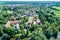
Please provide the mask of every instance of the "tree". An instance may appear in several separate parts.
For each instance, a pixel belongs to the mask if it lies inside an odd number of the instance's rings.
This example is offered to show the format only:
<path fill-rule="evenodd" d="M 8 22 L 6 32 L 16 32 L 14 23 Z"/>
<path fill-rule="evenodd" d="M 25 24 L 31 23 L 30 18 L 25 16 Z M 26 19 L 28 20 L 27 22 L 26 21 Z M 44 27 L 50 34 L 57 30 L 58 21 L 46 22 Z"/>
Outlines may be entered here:
<path fill-rule="evenodd" d="M 43 35 L 43 30 L 42 32 L 41 28 L 37 28 L 39 29 L 34 30 L 31 35 L 30 40 L 47 40 L 44 34 Z"/>
<path fill-rule="evenodd" d="M 2 38 L 0 39 L 3 40 L 9 40 L 10 38 L 11 37 L 7 34 L 4 34 Z"/>
<path fill-rule="evenodd" d="M 51 30 L 47 29 L 46 30 L 45 28 L 44 33 L 48 40 L 51 38 Z"/>
<path fill-rule="evenodd" d="M 15 34 L 15 29 L 11 27 L 8 27 L 5 32 L 10 36 L 16 35 Z"/>
<path fill-rule="evenodd" d="M 58 30 L 57 28 L 52 28 L 52 36 L 55 38 L 57 38 Z"/>

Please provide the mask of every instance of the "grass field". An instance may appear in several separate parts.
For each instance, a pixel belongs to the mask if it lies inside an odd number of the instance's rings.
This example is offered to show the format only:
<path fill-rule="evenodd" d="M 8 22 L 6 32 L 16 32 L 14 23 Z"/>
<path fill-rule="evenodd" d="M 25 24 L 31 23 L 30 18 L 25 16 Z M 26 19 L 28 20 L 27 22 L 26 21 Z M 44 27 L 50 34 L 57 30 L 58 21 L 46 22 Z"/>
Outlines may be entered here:
<path fill-rule="evenodd" d="M 51 7 L 54 8 L 58 10 L 60 10 L 60 7 L 56 6 Z"/>
<path fill-rule="evenodd" d="M 52 12 L 54 12 L 54 14 L 58 17 L 60 17 L 60 11 L 57 11 L 60 10 L 60 7 L 56 7 L 58 6 L 54 7 L 56 6 L 51 7 L 57 9 L 58 10 L 51 9 L 50 8 L 48 9 Z"/>
<path fill-rule="evenodd" d="M 60 16 L 60 11 L 54 10 L 51 9 L 51 12 L 55 12 L 53 13 L 57 16 Z"/>

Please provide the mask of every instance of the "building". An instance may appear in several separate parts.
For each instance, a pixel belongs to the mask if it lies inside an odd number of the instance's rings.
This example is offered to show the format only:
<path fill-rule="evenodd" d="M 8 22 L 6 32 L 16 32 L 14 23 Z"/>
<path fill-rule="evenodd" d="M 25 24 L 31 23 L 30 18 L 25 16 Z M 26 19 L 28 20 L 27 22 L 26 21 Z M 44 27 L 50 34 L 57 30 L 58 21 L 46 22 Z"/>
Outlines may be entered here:
<path fill-rule="evenodd" d="M 36 24 L 36 21 L 34 21 L 33 24 Z"/>
<path fill-rule="evenodd" d="M 39 24 L 40 24 L 40 20 L 38 19 L 36 19 L 36 23 Z"/>
<path fill-rule="evenodd" d="M 37 18 L 36 21 L 37 24 L 42 25 L 42 24 L 40 20 L 40 19 Z"/>
<path fill-rule="evenodd" d="M 6 23 L 4 28 L 6 28 L 10 27 L 10 26 L 13 22 L 14 26 L 13 27 L 17 29 L 19 29 L 19 25 L 21 21 L 22 20 L 18 21 L 20 20 L 16 20 L 14 21 L 9 21 Z"/>
<path fill-rule="evenodd" d="M 37 19 L 34 20 L 33 24 L 36 24 L 41 25 L 43 24 L 39 21 L 41 20 L 37 18 Z"/>

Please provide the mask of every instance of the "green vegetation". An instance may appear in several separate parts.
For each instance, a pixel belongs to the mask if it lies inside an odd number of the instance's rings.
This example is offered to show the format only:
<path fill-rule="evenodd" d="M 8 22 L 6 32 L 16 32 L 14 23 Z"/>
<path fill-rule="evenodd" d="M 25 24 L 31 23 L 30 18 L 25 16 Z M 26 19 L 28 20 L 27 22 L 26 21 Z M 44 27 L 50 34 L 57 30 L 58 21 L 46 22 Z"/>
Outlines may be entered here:
<path fill-rule="evenodd" d="M 60 15 L 60 7 L 56 6 L 52 6 L 54 7 L 48 9 L 52 12 L 54 12 L 54 13 L 58 18 Z"/>
<path fill-rule="evenodd" d="M 0 38 L 1 40 L 50 40 L 51 38 L 55 38 L 56 40 L 59 31 L 60 32 L 60 7 L 54 6 L 55 5 L 48 7 L 45 4 L 42 3 L 41 5 L 39 5 L 37 4 L 37 5 L 35 4 L 35 5 L 31 4 L 30 5 L 29 4 L 26 4 L 26 7 L 23 4 L 21 5 L 20 4 L 16 4 L 15 6 L 13 6 L 14 4 L 12 5 L 11 3 L 10 6 L 8 4 L 7 5 L 0 5 L 1 7 L 0 7 Z M 38 19 L 38 22 L 36 21 Z M 37 5 L 39 6 L 37 7 Z M 18 22 L 17 24 L 16 22 Z M 10 22 L 11 24 L 9 24 Z M 18 21 L 15 21 L 18 20 Z M 7 26 L 9 26 L 7 27 Z M 48 4 L 47 5 L 48 5 Z M 12 6 L 13 6 L 13 7 Z M 35 22 L 35 23 L 34 22 Z M 8 24 L 8 25 L 7 25 Z M 18 26 L 18 27 L 17 27 Z"/>

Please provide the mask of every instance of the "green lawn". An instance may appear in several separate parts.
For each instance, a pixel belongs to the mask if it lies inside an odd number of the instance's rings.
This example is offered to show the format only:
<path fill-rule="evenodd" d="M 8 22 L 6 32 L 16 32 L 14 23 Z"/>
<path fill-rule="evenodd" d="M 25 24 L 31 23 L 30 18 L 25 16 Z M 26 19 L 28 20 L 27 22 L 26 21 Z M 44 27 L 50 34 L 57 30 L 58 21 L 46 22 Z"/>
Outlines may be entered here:
<path fill-rule="evenodd" d="M 51 12 L 55 12 L 53 13 L 58 17 L 60 17 L 60 11 L 55 10 L 51 9 L 50 10 Z"/>
<path fill-rule="evenodd" d="M 60 10 L 60 7 L 56 6 L 51 7 L 54 8 L 58 10 Z"/>
<path fill-rule="evenodd" d="M 51 9 L 52 13 L 53 11 L 56 16 L 60 16 L 60 11 L 54 10 L 52 10 Z"/>

